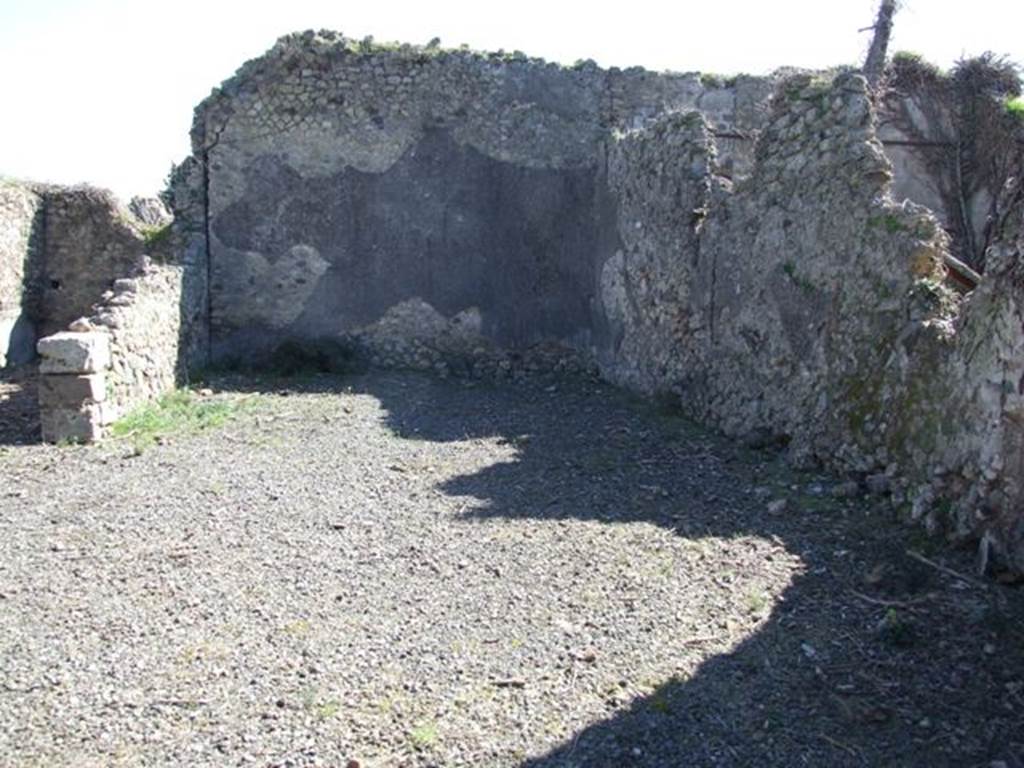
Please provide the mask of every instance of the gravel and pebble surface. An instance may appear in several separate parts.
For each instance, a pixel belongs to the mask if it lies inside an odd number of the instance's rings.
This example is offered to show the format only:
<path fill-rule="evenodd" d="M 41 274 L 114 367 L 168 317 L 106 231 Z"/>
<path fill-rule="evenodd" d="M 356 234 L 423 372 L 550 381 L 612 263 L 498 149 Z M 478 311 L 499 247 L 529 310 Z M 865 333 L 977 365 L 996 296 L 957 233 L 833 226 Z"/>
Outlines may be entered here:
<path fill-rule="evenodd" d="M 215 398 L 247 398 L 251 405 L 225 428 L 168 438 L 137 455 L 123 440 L 85 448 L 0 444 L 0 766 L 544 766 L 1016 766 L 1024 755 L 1024 600 L 1018 588 L 973 580 L 969 556 L 924 550 L 933 544 L 892 520 L 880 503 L 828 478 L 793 473 L 780 455 L 743 448 L 697 428 L 675 414 L 590 381 L 555 380 L 499 385 L 446 381 L 415 374 L 381 373 L 287 383 L 225 379 L 214 383 Z M 6 383 L 9 403 L 25 382 Z"/>

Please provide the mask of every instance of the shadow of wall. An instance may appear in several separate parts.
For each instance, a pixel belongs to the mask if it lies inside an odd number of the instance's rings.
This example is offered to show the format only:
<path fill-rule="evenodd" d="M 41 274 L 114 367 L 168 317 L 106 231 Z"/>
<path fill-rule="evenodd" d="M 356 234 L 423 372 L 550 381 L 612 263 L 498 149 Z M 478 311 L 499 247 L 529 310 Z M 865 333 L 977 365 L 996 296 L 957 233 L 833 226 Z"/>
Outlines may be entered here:
<path fill-rule="evenodd" d="M 1024 753 L 1017 682 L 1024 673 L 1024 602 L 1018 590 L 953 578 L 906 554 L 928 544 L 912 527 L 899 526 L 876 497 L 833 498 L 828 477 L 793 471 L 778 453 L 749 449 L 713 435 L 667 408 L 594 382 L 548 377 L 512 385 L 465 384 L 409 374 L 378 374 L 345 378 L 315 377 L 299 384 L 274 379 L 256 387 L 275 392 L 291 387 L 372 395 L 382 406 L 386 425 L 399 439 L 451 443 L 454 457 L 468 441 L 493 440 L 516 449 L 512 458 L 436 482 L 434 489 L 457 500 L 467 527 L 497 519 L 534 520 L 538 527 L 557 526 L 570 541 L 577 522 L 616 527 L 656 526 L 677 537 L 694 556 L 661 577 L 683 586 L 678 609 L 693 617 L 692 634 L 682 634 L 650 652 L 670 659 L 659 679 L 648 679 L 607 651 L 623 634 L 644 638 L 647 626 L 630 622 L 630 601 L 645 599 L 641 590 L 627 588 L 634 571 L 652 568 L 651 552 L 637 550 L 633 561 L 574 562 L 562 580 L 549 581 L 550 601 L 574 624 L 587 626 L 596 660 L 578 661 L 556 644 L 546 649 L 565 675 L 526 667 L 508 672 L 525 681 L 522 693 L 500 691 L 513 720 L 517 708 L 550 707 L 560 743 L 552 747 L 552 731 L 535 734 L 522 768 L 813 765 L 963 766 L 1004 759 L 1009 766 Z M 621 569 L 622 590 L 605 593 L 600 607 L 573 604 L 574 585 L 592 570 Z M 788 586 L 766 595 L 762 605 L 729 585 L 795 563 Z M 583 712 L 595 668 L 618 668 L 599 717 Z M 969 557 L 962 553 L 943 561 L 957 570 L 969 571 Z M 771 496 L 786 498 L 785 509 L 771 511 Z M 502 638 L 500 618 L 492 630 Z M 535 546 L 525 537 L 516 546 Z"/>
<path fill-rule="evenodd" d="M 984 588 L 950 580 L 905 553 L 923 544 L 914 531 L 878 518 L 890 515 L 874 499 L 835 500 L 806 492 L 823 479 L 791 470 L 779 454 L 750 450 L 712 436 L 671 410 L 602 387 L 547 380 L 512 393 L 487 386 L 469 389 L 438 383 L 395 389 L 369 380 L 363 389 L 382 401 L 390 428 L 407 439 L 451 442 L 495 436 L 518 447 L 518 458 L 439 484 L 444 494 L 471 499 L 466 522 L 497 517 L 551 521 L 591 520 L 614 526 L 653 524 L 693 543 L 743 539 L 771 540 L 802 563 L 800 571 L 752 630 L 737 630 L 726 615 L 700 632 L 729 650 L 709 653 L 699 638 L 679 637 L 675 650 L 681 661 L 703 658 L 694 671 L 665 679 L 642 695 L 609 696 L 608 717 L 566 738 L 565 745 L 523 767 L 832 764 L 836 765 L 957 766 L 984 759 L 1014 761 L 1024 755 L 1019 706 L 1003 683 L 1024 673 L 1021 629 L 1024 605 L 1019 593 L 995 586 Z M 724 585 L 732 572 L 754 566 L 725 558 L 699 563 L 691 576 Z M 753 492 L 760 485 L 792 491 L 786 511 L 771 514 L 763 497 Z M 757 561 L 756 568 L 772 568 L 771 561 Z M 986 641 L 999 650 L 986 654 Z M 969 569 L 966 556 L 956 566 Z"/>

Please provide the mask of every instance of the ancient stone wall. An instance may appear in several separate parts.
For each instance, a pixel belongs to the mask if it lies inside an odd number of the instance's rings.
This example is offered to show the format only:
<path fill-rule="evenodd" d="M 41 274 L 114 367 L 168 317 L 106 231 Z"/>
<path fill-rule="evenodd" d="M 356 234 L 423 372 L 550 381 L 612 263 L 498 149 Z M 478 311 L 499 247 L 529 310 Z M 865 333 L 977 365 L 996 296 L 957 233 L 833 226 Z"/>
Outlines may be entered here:
<path fill-rule="evenodd" d="M 39 301 L 42 284 L 40 242 L 41 236 L 42 196 L 28 185 L 0 180 L 0 367 L 26 362 L 33 357 L 36 334 L 35 324 L 39 316 Z"/>
<path fill-rule="evenodd" d="M 1012 223 L 1021 202 L 1008 203 L 1001 230 L 991 217 L 1006 168 L 976 186 L 968 230 L 983 234 L 995 269 L 966 300 L 948 278 L 965 239 L 948 201 L 948 167 L 923 162 L 900 142 L 948 135 L 948 109 L 926 90 L 875 105 L 861 77 L 847 72 L 730 80 L 599 68 L 589 62 L 567 69 L 525 57 L 352 42 L 329 32 L 284 37 L 267 55 L 247 64 L 198 108 L 193 129 L 193 155 L 175 186 L 180 232 L 187 232 L 197 261 L 208 260 L 208 282 L 196 286 L 208 299 L 211 354 L 254 359 L 280 340 L 329 338 L 364 353 L 370 362 L 469 375 L 515 375 L 535 369 L 590 370 L 644 393 L 675 393 L 691 415 L 757 443 L 787 445 L 793 461 L 846 471 L 936 528 L 979 539 L 1006 564 L 1023 568 L 1024 535 L 1016 477 L 1024 444 L 1015 404 L 1021 334 L 1011 273 L 1020 248 Z"/>
<path fill-rule="evenodd" d="M 947 383 L 934 388 L 952 394 L 946 401 L 936 400 L 935 419 L 946 426 L 932 447 L 923 442 L 918 462 L 931 452 L 931 478 L 916 489 L 913 513 L 933 527 L 944 522 L 941 515 L 948 508 L 958 525 L 957 535 L 981 537 L 982 568 L 993 561 L 1024 573 L 1024 391 L 1024 227 L 1024 176 L 1018 174 L 1007 183 L 997 199 L 989 249 L 986 253 L 986 272 L 977 289 L 966 299 L 955 326 L 954 353 L 946 357 L 938 371 L 927 371 L 931 378 Z"/>
<path fill-rule="evenodd" d="M 56 332 L 87 312 L 115 280 L 137 270 L 146 247 L 140 225 L 126 208 L 108 191 L 89 187 L 48 187 L 45 193 L 44 231 L 43 286 L 40 308 L 39 333 L 45 335 Z"/>
<path fill-rule="evenodd" d="M 41 357 L 39 396 L 43 434 L 45 440 L 95 440 L 111 422 L 127 410 L 168 390 L 185 375 L 187 365 L 205 362 L 207 333 L 205 226 L 194 232 L 188 223 L 201 220 L 204 203 L 201 184 L 196 195 L 189 196 L 189 164 L 179 170 L 186 182 L 180 186 L 177 204 L 192 215 L 175 224 L 159 201 L 136 199 L 126 208 L 109 192 L 92 188 L 13 183 L 0 185 L 0 362 L 11 363 L 29 362 L 38 350 Z"/>
<path fill-rule="evenodd" d="M 209 360 L 210 325 L 209 318 L 209 257 L 207 245 L 206 192 L 205 172 L 201 163 L 190 157 L 174 168 L 168 194 L 170 205 L 176 213 L 170 232 L 171 237 L 167 249 L 168 257 L 181 267 L 181 325 L 180 334 L 181 344 L 180 355 L 187 368 L 203 367 Z"/>
<path fill-rule="evenodd" d="M 993 219 L 998 196 L 1004 184 L 1024 162 L 1024 124 L 1005 109 L 1005 99 L 1020 94 L 1020 83 L 1015 72 L 990 54 L 961 61 L 947 74 L 909 54 L 896 55 L 886 74 L 886 88 L 880 101 L 878 133 L 894 166 L 893 195 L 898 199 L 908 198 L 931 208 L 952 238 L 952 253 L 972 268 L 983 272 L 985 253 L 994 236 Z"/>
<path fill-rule="evenodd" d="M 0 183 L 0 355 L 9 363 L 25 362 L 33 358 L 36 338 L 60 331 L 75 319 L 85 315 L 116 280 L 138 270 L 146 252 L 159 253 L 161 258 L 171 258 L 169 231 L 160 231 L 169 220 L 144 223 L 107 191 L 85 186 L 72 187 L 18 182 Z"/>
<path fill-rule="evenodd" d="M 93 328 L 106 330 L 110 338 L 111 359 L 107 384 L 108 402 L 113 409 L 115 419 L 143 401 L 150 400 L 171 389 L 182 378 L 184 365 L 182 323 L 182 287 L 184 270 L 178 265 L 149 262 L 133 276 L 119 279 L 86 321 Z"/>
<path fill-rule="evenodd" d="M 638 69 L 605 71 L 588 62 L 570 69 L 524 57 L 403 47 L 388 50 L 360 44 L 329 34 L 284 37 L 266 56 L 248 64 L 199 108 L 193 133 L 195 157 L 205 169 L 210 268 L 210 328 L 215 355 L 247 354 L 288 337 L 332 336 L 370 326 L 407 301 L 423 301 L 445 319 L 475 311 L 481 337 L 506 348 L 524 349 L 554 340 L 583 351 L 606 345 L 603 317 L 596 302 L 601 266 L 619 247 L 614 200 L 606 183 L 606 137 L 612 128 L 638 126 L 669 110 L 700 105 L 722 129 L 747 130 L 759 126 L 770 87 L 764 79 L 744 78 L 729 86 L 703 83 L 698 75 L 659 75 Z M 727 163 L 734 169 L 749 166 L 748 148 L 740 143 Z"/>
<path fill-rule="evenodd" d="M 608 182 L 618 203 L 616 221 L 622 245 L 603 265 L 600 280 L 600 305 L 610 332 L 608 346 L 596 352 L 605 376 L 618 383 L 648 393 L 669 391 L 701 364 L 692 356 L 701 354 L 702 344 L 698 339 L 705 330 L 705 319 L 701 317 L 702 297 L 695 291 L 694 278 L 701 265 L 700 232 L 711 201 L 713 170 L 717 163 L 707 124 L 700 112 L 673 113 L 650 126 L 621 134 L 610 141 Z"/>
<path fill-rule="evenodd" d="M 228 357 L 254 363 L 280 342 L 327 340 L 378 365 L 411 367 L 449 375 L 515 377 L 537 371 L 591 371 L 638 391 L 674 395 L 690 415 L 757 444 L 785 445 L 794 463 L 824 465 L 850 475 L 937 531 L 982 541 L 983 560 L 1024 572 L 1024 323 L 1020 269 L 1024 219 L 1019 126 L 985 94 L 954 114 L 932 88 L 900 90 L 874 101 L 862 76 L 847 71 L 730 80 L 601 68 L 588 61 L 566 68 L 515 55 L 356 43 L 331 32 L 283 37 L 267 55 L 248 63 L 196 110 L 192 157 L 175 170 L 169 192 L 176 215 L 163 259 L 142 258 L 151 245 L 131 215 L 97 192 L 1 189 L 0 320 L 10 326 L 20 317 L 45 330 L 82 315 L 81 301 L 114 289 L 70 334 L 39 345 L 49 367 L 41 393 L 51 408 L 48 433 L 94 438 L 113 415 L 170 387 L 187 364 Z M 964 182 L 964 161 L 933 163 L 928 151 L 971 151 L 974 177 Z M 984 274 L 953 285 L 965 253 Z M 979 137 L 1009 141 L 1013 151 L 996 156 Z"/>
<path fill-rule="evenodd" d="M 652 128 L 621 138 L 612 156 L 623 158 L 612 177 L 620 194 L 620 227 L 626 247 L 606 264 L 602 295 L 617 344 L 601 364 L 606 377 L 649 391 L 673 391 L 690 414 L 755 443 L 785 444 L 796 463 L 822 464 L 857 477 L 917 518 L 955 538 L 981 538 L 985 554 L 1016 570 L 1024 569 L 1024 523 L 1020 474 L 1024 461 L 1024 421 L 1021 417 L 1024 345 L 1019 272 L 1024 195 L 1005 190 L 986 272 L 979 287 L 964 300 L 949 284 L 945 267 L 951 244 L 939 220 L 925 207 L 892 200 L 892 168 L 876 135 L 876 117 L 862 77 L 843 75 L 830 82 L 803 76 L 782 83 L 771 118 L 759 137 L 751 176 L 736 184 L 700 171 L 713 168 L 713 139 L 697 116 L 667 118 Z"/>
<path fill-rule="evenodd" d="M 40 339 L 40 415 L 44 440 L 54 442 L 68 439 L 86 441 L 98 439 L 109 425 L 132 408 L 155 398 L 174 387 L 183 373 L 181 304 L 183 271 L 180 266 L 154 263 L 147 260 L 132 276 L 118 279 L 89 317 L 76 320 L 69 330 Z"/>

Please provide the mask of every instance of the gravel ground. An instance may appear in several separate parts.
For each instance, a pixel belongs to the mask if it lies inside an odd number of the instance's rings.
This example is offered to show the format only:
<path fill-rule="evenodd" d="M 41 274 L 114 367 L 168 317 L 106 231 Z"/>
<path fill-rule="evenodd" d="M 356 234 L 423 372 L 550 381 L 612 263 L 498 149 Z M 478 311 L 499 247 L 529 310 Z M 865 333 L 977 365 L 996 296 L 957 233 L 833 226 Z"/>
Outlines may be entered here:
<path fill-rule="evenodd" d="M 437 380 L 409 373 L 293 381 L 219 380 L 213 398 L 247 398 L 252 405 L 224 429 L 170 438 L 136 456 L 123 440 L 90 447 L 19 446 L 10 422 L 0 446 L 0 766 L 544 766 L 1019 766 L 1024 753 L 1024 596 L 1013 587 L 973 580 L 969 556 L 935 550 L 868 497 L 834 499 L 831 479 L 791 472 L 778 454 L 748 450 L 700 430 L 669 411 L 591 382 L 558 380 L 497 386 Z M 24 380 L 6 380 L 0 410 L 29 402 Z"/>

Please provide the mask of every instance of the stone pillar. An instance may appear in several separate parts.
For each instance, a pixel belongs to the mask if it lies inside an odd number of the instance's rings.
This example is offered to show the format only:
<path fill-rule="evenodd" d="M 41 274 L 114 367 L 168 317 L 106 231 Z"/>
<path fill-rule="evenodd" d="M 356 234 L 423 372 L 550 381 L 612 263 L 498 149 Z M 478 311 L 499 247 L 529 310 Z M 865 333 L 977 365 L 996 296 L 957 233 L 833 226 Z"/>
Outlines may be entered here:
<path fill-rule="evenodd" d="M 92 442 L 102 437 L 105 428 L 111 421 L 111 410 L 106 407 L 106 372 L 110 364 L 110 351 L 109 336 L 102 332 L 60 332 L 38 340 L 37 350 L 41 358 L 39 384 L 40 416 L 43 440 L 47 442 L 71 441 Z"/>

